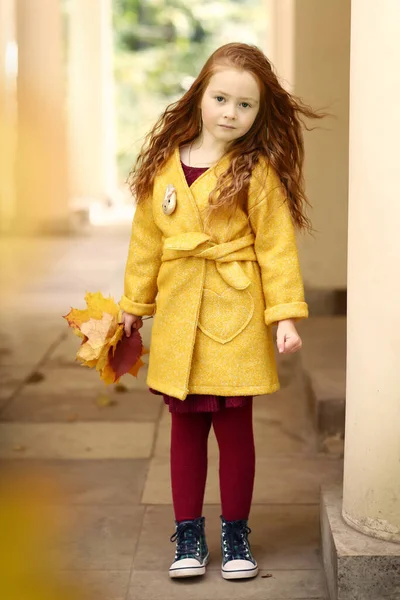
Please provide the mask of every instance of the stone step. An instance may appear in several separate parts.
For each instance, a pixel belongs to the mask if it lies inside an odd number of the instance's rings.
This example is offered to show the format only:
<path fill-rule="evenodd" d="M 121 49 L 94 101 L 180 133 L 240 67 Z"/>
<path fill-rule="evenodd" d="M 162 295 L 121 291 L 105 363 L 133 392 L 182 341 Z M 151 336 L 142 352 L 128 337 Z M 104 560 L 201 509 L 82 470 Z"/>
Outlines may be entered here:
<path fill-rule="evenodd" d="M 321 497 L 321 512 L 320 517 L 323 561 L 329 590 L 330 598 L 340 600 L 400 600 L 400 544 L 368 536 L 350 527 L 342 517 L 342 486 L 323 486 Z"/>
<path fill-rule="evenodd" d="M 319 440 L 319 449 L 328 453 L 341 454 L 343 447 L 345 420 L 346 364 L 346 318 L 341 316 L 331 316 L 329 317 L 315 317 L 299 323 L 299 330 L 304 344 L 301 353 L 301 359 L 305 377 L 305 382 L 312 418 Z"/>

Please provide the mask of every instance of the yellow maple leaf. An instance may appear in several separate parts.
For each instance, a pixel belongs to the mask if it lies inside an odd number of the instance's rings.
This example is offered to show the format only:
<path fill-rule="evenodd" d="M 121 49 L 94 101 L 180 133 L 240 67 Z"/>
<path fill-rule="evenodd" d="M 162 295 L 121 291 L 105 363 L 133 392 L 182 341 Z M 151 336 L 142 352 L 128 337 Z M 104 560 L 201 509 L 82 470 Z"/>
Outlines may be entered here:
<path fill-rule="evenodd" d="M 103 313 L 107 313 L 118 319 L 120 309 L 112 297 L 105 298 L 100 292 L 90 293 L 92 292 L 86 292 L 85 299 L 88 308 L 82 310 L 71 308 L 70 312 L 63 317 L 74 330 L 78 332 L 82 330 L 82 325 L 92 318 L 101 320 Z"/>
<path fill-rule="evenodd" d="M 117 326 L 116 319 L 111 315 L 105 312 L 100 319 L 96 319 L 90 318 L 87 322 L 82 324 L 81 329 L 82 333 L 87 337 L 87 341 L 78 349 L 77 357 L 84 361 L 98 360 L 104 348 L 108 346 L 109 339 L 113 337 Z"/>
<path fill-rule="evenodd" d="M 110 314 L 105 312 L 99 319 L 91 318 L 85 323 L 82 325 L 81 330 L 87 337 L 91 344 L 95 346 L 102 343 L 104 339 L 110 339 L 115 333 L 117 326 L 116 319 Z"/>
<path fill-rule="evenodd" d="M 81 310 L 79 309 L 71 308 L 70 312 L 67 315 L 63 316 L 67 321 L 70 327 L 72 327 L 74 331 L 77 335 L 81 335 L 80 330 L 81 325 L 89 319 L 90 315 L 88 309 Z"/>
<path fill-rule="evenodd" d="M 89 360 L 87 361 L 83 361 L 81 364 L 81 366 L 85 366 L 91 368 L 96 367 L 97 363 L 97 360 Z M 76 356 L 77 360 L 81 360 L 81 361 L 83 360 L 79 358 L 81 357 Z"/>
<path fill-rule="evenodd" d="M 104 368 L 102 369 L 100 373 L 100 377 L 104 382 L 107 385 L 111 384 L 116 382 L 115 376 L 115 372 L 109 364 L 106 364 Z"/>
<path fill-rule="evenodd" d="M 113 354 L 118 343 L 122 338 L 124 334 L 124 325 L 122 324 L 118 324 L 118 325 L 115 332 L 113 336 L 110 340 L 109 342 L 109 346 L 113 349 Z"/>
<path fill-rule="evenodd" d="M 114 334 L 111 338 L 107 340 L 107 345 L 104 346 L 99 355 L 97 364 L 96 369 L 100 371 L 109 363 L 109 356 L 110 348 L 114 352 L 116 346 L 122 337 L 123 337 L 124 329 L 123 325 L 118 325 Z"/>
<path fill-rule="evenodd" d="M 83 339 L 87 338 L 86 337 L 78 328 L 74 328 L 73 331 L 74 334 L 79 337 Z"/>
<path fill-rule="evenodd" d="M 139 358 L 138 360 L 128 372 L 130 374 L 136 377 L 137 377 L 139 371 L 142 366 L 144 366 L 145 363 Z"/>
<path fill-rule="evenodd" d="M 94 360 L 97 366 L 97 364 L 98 356 L 97 358 L 96 352 L 91 346 L 88 342 L 82 346 L 81 347 L 77 353 L 77 358 L 82 361 L 82 362 L 87 364 L 89 362 L 93 364 Z"/>
<path fill-rule="evenodd" d="M 87 304 L 89 310 L 91 314 L 94 318 L 100 318 L 103 312 L 111 314 L 117 321 L 120 310 L 120 306 L 116 303 L 112 297 L 105 298 L 100 292 L 93 293 L 87 292 L 85 296 L 85 300 Z M 100 315 L 95 317 L 95 313 L 96 314 Z"/>
<path fill-rule="evenodd" d="M 111 297 L 105 299 L 100 292 L 91 293 L 87 292 L 85 296 L 87 308 L 83 310 L 71 308 L 70 312 L 64 317 L 75 334 L 82 339 L 76 358 L 83 366 L 94 368 L 100 373 L 100 377 L 106 384 L 117 383 L 119 379 L 110 363 L 110 359 L 114 354 L 117 345 L 124 336 L 124 327 L 121 322 L 122 312 L 120 308 Z M 145 364 L 139 359 L 129 372 L 136 377 L 140 368 Z M 149 352 L 143 347 L 142 355 Z"/>

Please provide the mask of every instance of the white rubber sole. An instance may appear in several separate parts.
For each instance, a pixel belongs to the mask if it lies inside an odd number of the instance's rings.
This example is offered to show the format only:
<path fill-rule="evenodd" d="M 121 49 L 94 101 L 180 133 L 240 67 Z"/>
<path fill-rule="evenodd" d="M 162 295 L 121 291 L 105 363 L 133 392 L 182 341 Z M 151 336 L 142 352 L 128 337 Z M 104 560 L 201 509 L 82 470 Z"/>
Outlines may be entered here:
<path fill-rule="evenodd" d="M 178 561 L 184 563 L 180 566 L 174 567 L 169 568 L 169 574 L 170 578 L 179 578 L 194 577 L 204 575 L 206 572 L 206 566 L 209 561 L 209 556 L 208 554 L 204 560 L 203 564 L 193 565 L 193 559 L 183 559 L 182 561 Z M 188 564 L 184 564 L 187 560 Z"/>
<path fill-rule="evenodd" d="M 258 575 L 259 569 L 257 565 L 254 569 L 237 570 L 227 571 L 221 568 L 221 573 L 223 578 L 227 580 L 243 579 L 256 577 Z"/>

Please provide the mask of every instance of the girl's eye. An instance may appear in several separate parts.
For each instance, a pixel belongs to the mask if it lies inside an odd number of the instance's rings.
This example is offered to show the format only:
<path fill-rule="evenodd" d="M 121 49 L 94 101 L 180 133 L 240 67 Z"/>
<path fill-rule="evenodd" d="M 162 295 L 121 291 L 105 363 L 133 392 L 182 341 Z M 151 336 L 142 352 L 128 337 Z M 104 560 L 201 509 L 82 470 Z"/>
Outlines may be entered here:
<path fill-rule="evenodd" d="M 251 105 L 250 104 L 246 102 L 243 102 L 241 103 L 244 108 L 248 108 L 247 107 L 251 108 Z"/>
<path fill-rule="evenodd" d="M 222 103 L 220 102 L 224 100 L 225 99 L 221 96 L 217 96 L 216 99 L 218 103 Z"/>

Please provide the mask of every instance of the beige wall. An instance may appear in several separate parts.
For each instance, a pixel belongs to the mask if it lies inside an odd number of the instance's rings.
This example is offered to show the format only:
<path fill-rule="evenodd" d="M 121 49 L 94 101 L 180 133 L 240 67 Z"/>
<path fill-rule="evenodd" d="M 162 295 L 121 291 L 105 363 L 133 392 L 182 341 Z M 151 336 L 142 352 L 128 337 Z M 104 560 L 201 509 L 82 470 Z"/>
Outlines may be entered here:
<path fill-rule="evenodd" d="M 315 108 L 322 108 L 333 114 L 334 118 L 325 119 L 320 125 L 323 129 L 305 133 L 306 160 L 305 171 L 308 196 L 313 207 L 309 213 L 316 231 L 314 237 L 299 235 L 299 244 L 303 274 L 306 286 L 321 289 L 338 289 L 346 287 L 348 169 L 348 110 L 350 43 L 350 0 L 268 0 L 267 8 L 270 12 L 269 26 L 270 38 L 267 46 L 270 56 L 287 88 Z"/>

